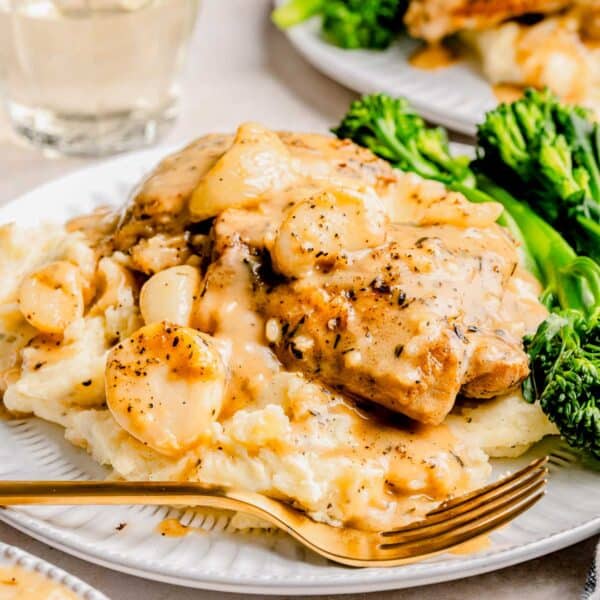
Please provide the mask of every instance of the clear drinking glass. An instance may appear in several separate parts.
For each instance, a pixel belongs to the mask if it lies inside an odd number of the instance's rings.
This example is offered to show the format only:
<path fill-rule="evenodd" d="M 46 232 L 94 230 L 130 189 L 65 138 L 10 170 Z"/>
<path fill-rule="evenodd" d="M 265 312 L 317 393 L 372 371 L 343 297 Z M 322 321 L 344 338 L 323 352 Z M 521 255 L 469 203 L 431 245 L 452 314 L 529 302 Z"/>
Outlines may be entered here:
<path fill-rule="evenodd" d="M 177 113 L 178 79 L 198 9 L 198 0 L 0 0 L 0 63 L 6 108 L 16 131 L 36 145 L 54 149 L 62 153 L 98 156 L 145 146 L 155 141 L 172 121 Z"/>

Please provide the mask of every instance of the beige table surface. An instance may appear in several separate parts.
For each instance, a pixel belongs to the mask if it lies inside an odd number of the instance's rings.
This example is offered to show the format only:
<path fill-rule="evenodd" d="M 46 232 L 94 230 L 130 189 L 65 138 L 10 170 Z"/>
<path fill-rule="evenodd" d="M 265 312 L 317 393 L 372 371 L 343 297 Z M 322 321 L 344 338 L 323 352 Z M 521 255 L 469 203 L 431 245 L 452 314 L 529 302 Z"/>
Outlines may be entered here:
<path fill-rule="evenodd" d="M 322 76 L 302 60 L 268 21 L 269 0 L 206 0 L 193 41 L 184 84 L 184 98 L 180 120 L 165 140 L 164 144 L 178 144 L 207 131 L 232 130 L 239 121 L 256 120 L 275 128 L 322 131 L 337 121 L 353 97 L 352 93 Z M 549 556 L 490 574 L 424 588 L 377 594 L 377 598 L 417 600 L 439 599 L 474 600 L 520 599 L 535 600 L 565 600 L 578 598 L 590 563 L 595 539 L 587 541 Z M 87 581 L 115 600 L 138 598 L 145 600 L 177 600 L 220 597 L 233 600 L 242 596 L 186 589 L 147 581 L 88 564 L 36 541 L 0 523 L 0 540 L 18 546 L 52 562 Z M 0 204 L 37 185 L 89 163 L 78 159 L 49 159 L 14 140 L 5 121 L 0 116 Z M 375 598 L 361 593 L 360 598 Z"/>

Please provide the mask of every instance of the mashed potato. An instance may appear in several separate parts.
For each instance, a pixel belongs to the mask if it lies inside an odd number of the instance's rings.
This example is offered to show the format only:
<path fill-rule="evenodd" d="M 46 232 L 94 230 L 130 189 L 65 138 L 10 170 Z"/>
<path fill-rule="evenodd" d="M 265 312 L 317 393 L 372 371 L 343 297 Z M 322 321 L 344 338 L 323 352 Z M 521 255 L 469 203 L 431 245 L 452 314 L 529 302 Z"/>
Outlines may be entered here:
<path fill-rule="evenodd" d="M 519 391 L 478 404 L 466 402 L 459 403 L 445 421 L 457 437 L 482 449 L 489 457 L 504 458 L 520 456 L 533 444 L 546 435 L 557 435 L 558 431 L 542 412 L 538 404 L 527 404 Z"/>
<path fill-rule="evenodd" d="M 180 456 L 169 458 L 152 450 L 129 435 L 119 426 L 108 410 L 85 410 L 71 413 L 66 426 L 66 438 L 87 449 L 98 462 L 112 467 L 116 476 L 132 480 L 188 480 L 255 491 L 290 500 L 317 519 L 336 524 L 351 524 L 359 528 L 374 529 L 403 524 L 416 515 L 422 515 L 437 503 L 434 497 L 422 498 L 423 494 L 437 494 L 438 498 L 452 495 L 465 484 L 476 487 L 485 483 L 490 471 L 486 455 L 477 447 L 453 438 L 452 450 L 461 458 L 465 468 L 443 447 L 450 432 L 433 428 L 418 431 L 418 436 L 392 430 L 380 423 L 362 422 L 357 429 L 356 416 L 341 399 L 306 381 L 301 374 L 282 373 L 276 377 L 255 404 L 234 413 L 230 418 L 214 423 L 210 441 Z M 402 444 L 405 450 L 400 457 L 392 451 L 392 446 Z M 389 488 L 398 492 L 395 498 L 384 492 Z M 367 441 L 374 445 L 365 451 Z M 428 461 L 424 470 L 420 461 Z"/>
<path fill-rule="evenodd" d="M 462 37 L 476 49 L 481 58 L 483 71 L 488 80 L 495 84 L 510 84 L 540 88 L 548 87 L 567 102 L 583 105 L 592 109 L 600 119 L 600 46 L 597 41 L 586 41 L 583 32 L 588 16 L 576 10 L 557 16 L 549 16 L 533 26 L 510 21 L 485 31 L 465 32 Z"/>
<path fill-rule="evenodd" d="M 254 400 L 212 424 L 209 438 L 202 445 L 176 457 L 164 456 L 133 437 L 119 425 L 105 405 L 104 376 L 106 357 L 114 340 L 115 320 L 124 325 L 122 335 L 126 335 L 140 322 L 135 303 L 124 298 L 94 316 L 87 316 L 69 325 L 62 340 L 44 339 L 20 314 L 14 302 L 2 304 L 3 379 L 7 382 L 3 400 L 7 409 L 16 414 L 33 414 L 66 427 L 66 439 L 88 450 L 96 461 L 112 468 L 115 477 L 133 480 L 188 480 L 247 489 L 290 500 L 317 519 L 336 524 L 347 524 L 370 529 L 405 523 L 408 516 L 423 515 L 441 499 L 484 484 L 490 472 L 487 456 L 514 456 L 545 435 L 555 432 L 537 406 L 525 404 L 518 394 L 454 411 L 443 428 L 414 436 L 404 430 L 394 430 L 366 415 L 357 428 L 356 411 L 341 397 L 305 379 L 301 374 L 282 372 L 274 364 L 274 377 L 247 383 L 254 388 Z M 390 446 L 404 445 L 409 449 L 401 457 L 389 451 Z M 460 456 L 464 469 L 449 455 L 449 449 Z M 385 491 L 390 489 L 404 491 L 392 498 Z M 422 469 L 420 461 L 427 461 L 431 468 Z"/>

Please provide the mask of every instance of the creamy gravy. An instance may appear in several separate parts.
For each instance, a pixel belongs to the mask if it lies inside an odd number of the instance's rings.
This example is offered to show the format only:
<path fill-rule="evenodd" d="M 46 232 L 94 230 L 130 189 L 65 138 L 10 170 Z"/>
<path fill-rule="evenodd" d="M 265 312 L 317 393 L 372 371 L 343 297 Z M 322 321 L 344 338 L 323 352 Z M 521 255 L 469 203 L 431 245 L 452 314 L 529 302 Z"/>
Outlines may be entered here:
<path fill-rule="evenodd" d="M 161 521 L 155 530 L 162 536 L 169 537 L 183 537 L 191 533 L 206 534 L 205 530 L 199 527 L 194 527 L 187 525 L 183 525 L 179 520 L 172 518 Z"/>
<path fill-rule="evenodd" d="M 495 98 L 501 103 L 511 103 L 519 99 L 523 96 L 524 86 L 502 83 L 504 84 L 494 84 L 492 88 Z"/>
<path fill-rule="evenodd" d="M 436 70 L 452 66 L 462 59 L 456 51 L 441 43 L 436 43 L 423 46 L 419 48 L 410 56 L 409 61 L 410 65 L 416 68 L 424 70 Z"/>
<path fill-rule="evenodd" d="M 288 391 L 286 411 L 291 422 L 291 428 L 286 439 L 271 440 L 263 445 L 284 456 L 316 451 L 323 461 L 348 460 L 356 464 L 381 463 L 386 474 L 382 487 L 375 493 L 382 499 L 367 518 L 362 507 L 361 486 L 379 486 L 379 482 L 357 481 L 354 470 L 338 473 L 335 485 L 340 495 L 336 506 L 331 505 L 329 518 L 335 521 L 342 517 L 347 525 L 365 529 L 405 524 L 408 514 L 413 518 L 423 515 L 440 500 L 452 495 L 459 495 L 468 489 L 470 476 L 461 459 L 457 441 L 445 425 L 435 427 L 412 424 L 377 410 L 367 411 L 360 409 L 352 402 L 317 384 L 313 384 L 305 391 L 299 390 L 296 395 Z M 205 291 L 198 308 L 199 326 L 208 330 L 222 343 L 229 358 L 230 375 L 226 400 L 218 421 L 225 424 L 240 410 L 259 406 L 264 401 L 275 401 L 277 395 L 270 392 L 283 367 L 269 347 L 266 337 L 266 319 L 256 312 L 256 296 L 251 275 L 252 268 L 245 250 L 240 247 L 225 253 L 209 270 Z M 330 440 L 335 434 L 343 436 L 343 444 L 318 449 L 313 440 Z M 188 533 L 178 525 L 165 525 L 160 531 L 166 535 L 175 535 Z M 395 418 L 397 426 L 390 425 Z"/>
<path fill-rule="evenodd" d="M 61 584 L 50 580 L 41 574 L 16 566 L 0 567 L 0 600 L 78 600 L 79 596 L 74 593 Z"/>
<path fill-rule="evenodd" d="M 343 445 L 319 450 L 320 456 L 325 460 L 349 458 L 352 462 L 366 464 L 370 461 L 383 461 L 387 470 L 380 509 L 387 515 L 388 522 L 403 523 L 407 515 L 421 515 L 439 499 L 462 493 L 468 488 L 469 477 L 455 451 L 457 441 L 446 426 L 431 427 L 398 421 L 398 427 L 390 426 L 389 419 L 395 417 L 376 411 L 365 411 L 324 387 L 313 385 L 308 392 L 289 397 L 287 410 L 292 427 L 288 438 L 267 443 L 280 454 L 291 454 L 299 450 L 311 451 L 311 440 L 330 438 L 335 429 L 342 426 L 346 428 Z M 282 366 L 269 347 L 265 337 L 266 320 L 255 311 L 256 295 L 252 289 L 251 266 L 243 261 L 249 259 L 242 248 L 225 254 L 211 266 L 204 295 L 199 306 L 200 327 L 207 328 L 224 346 L 229 356 L 230 376 L 225 404 L 218 421 L 225 423 L 240 410 L 256 406 L 258 397 L 265 396 L 273 401 L 269 389 Z M 347 478 L 341 473 L 336 484 L 341 491 L 344 513 L 355 515 L 346 524 L 364 528 L 373 527 L 361 512 L 357 503 L 357 483 L 353 472 Z M 173 525 L 175 533 L 186 533 L 180 527 Z"/>
<path fill-rule="evenodd" d="M 203 296 L 198 306 L 197 315 L 199 328 L 209 332 L 223 343 L 224 352 L 229 359 L 230 379 L 227 388 L 227 397 L 219 419 L 224 420 L 254 400 L 260 388 L 264 387 L 276 373 L 280 371 L 280 364 L 266 343 L 265 334 L 265 321 L 254 309 L 254 302 L 248 262 L 248 257 L 235 254 L 223 256 L 218 263 L 210 267 L 210 272 L 218 272 L 219 282 L 212 286 L 210 273 Z"/>
<path fill-rule="evenodd" d="M 491 539 L 487 533 L 486 535 L 479 536 L 452 548 L 448 551 L 452 554 L 461 555 L 474 554 L 489 549 L 491 546 Z"/>

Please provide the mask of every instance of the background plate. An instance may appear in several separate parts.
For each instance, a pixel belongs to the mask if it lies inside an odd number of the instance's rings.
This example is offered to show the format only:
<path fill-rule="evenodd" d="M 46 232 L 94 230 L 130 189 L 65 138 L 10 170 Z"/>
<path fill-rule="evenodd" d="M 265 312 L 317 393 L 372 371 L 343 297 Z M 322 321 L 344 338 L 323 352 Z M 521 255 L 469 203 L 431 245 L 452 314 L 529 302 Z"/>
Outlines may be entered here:
<path fill-rule="evenodd" d="M 320 19 L 316 17 L 286 31 L 287 36 L 296 48 L 312 65 L 332 79 L 360 93 L 384 92 L 396 96 L 405 96 L 410 102 L 426 119 L 465 134 L 475 135 L 477 123 L 481 122 L 486 112 L 498 104 L 490 85 L 485 79 L 475 63 L 466 59 L 452 66 L 435 70 L 414 69 L 407 60 L 419 46 L 420 42 L 403 35 L 385 51 L 355 50 L 343 50 L 324 41 L 320 34 Z"/>
<path fill-rule="evenodd" d="M 55 547 L 98 564 L 147 578 L 201 588 L 248 593 L 297 594 L 325 594 L 393 589 L 449 580 L 494 570 L 548 553 L 600 532 L 600 481 L 597 475 L 576 464 L 568 453 L 558 451 L 551 465 L 551 475 L 546 496 L 530 510 L 506 527 L 493 534 L 490 547 L 476 554 L 439 556 L 425 562 L 389 569 L 350 569 L 334 565 L 308 552 L 282 534 L 236 534 L 228 532 L 228 517 L 206 516 L 159 507 L 24 507 L 0 509 L 0 519 Z M 24 225 L 47 221 L 59 222 L 103 204 L 120 205 L 125 202 L 134 186 L 169 150 L 157 149 L 122 157 L 75 173 L 45 185 L 0 209 L 0 222 L 16 220 Z M 84 453 L 64 440 L 62 428 L 35 419 L 10 421 L 0 420 L 0 479 L 86 479 L 102 476 L 104 471 Z M 161 520 L 172 517 L 207 531 L 177 538 L 161 537 L 155 530 Z M 495 461 L 495 475 L 520 466 L 549 449 L 546 443 L 519 460 Z"/>
<path fill-rule="evenodd" d="M 54 582 L 58 583 L 75 593 L 82 600 L 109 600 L 105 595 L 92 588 L 87 584 L 77 578 L 47 562 L 15 547 L 0 542 L 0 567 L 17 566 L 29 571 L 35 572 Z"/>

